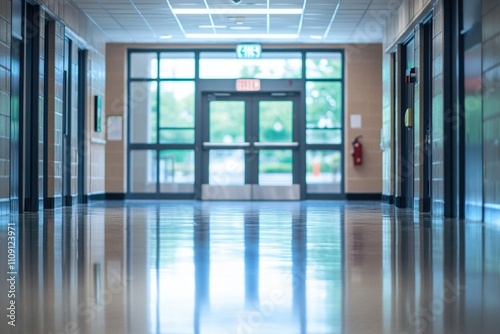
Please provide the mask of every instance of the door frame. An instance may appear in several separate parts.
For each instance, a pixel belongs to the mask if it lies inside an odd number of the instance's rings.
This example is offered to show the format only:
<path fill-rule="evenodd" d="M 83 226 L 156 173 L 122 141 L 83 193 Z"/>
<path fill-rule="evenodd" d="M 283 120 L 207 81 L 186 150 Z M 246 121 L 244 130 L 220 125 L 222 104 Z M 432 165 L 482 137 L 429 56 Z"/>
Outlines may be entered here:
<path fill-rule="evenodd" d="M 249 146 L 245 151 L 245 182 L 241 187 L 241 191 L 246 192 L 248 196 L 243 195 L 242 199 L 266 200 L 270 199 L 285 200 L 297 200 L 302 199 L 300 190 L 305 187 L 305 179 L 300 172 L 302 166 L 300 150 L 304 143 L 300 141 L 300 131 L 301 127 L 300 116 L 300 105 L 301 97 L 299 92 L 240 92 L 234 91 L 232 92 L 203 92 L 202 97 L 202 143 L 209 142 L 209 134 L 210 102 L 214 99 L 221 101 L 245 101 L 245 145 L 248 141 Z M 259 101 L 291 101 L 293 105 L 292 115 L 293 121 L 292 142 L 297 143 L 297 147 L 286 147 L 292 151 L 292 183 L 288 189 L 283 189 L 288 186 L 259 185 L 259 160 L 248 156 L 250 149 L 257 158 L 259 150 L 270 149 L 283 149 L 278 141 L 275 145 L 267 145 L 263 147 L 256 147 L 255 143 L 258 143 L 259 121 Z M 213 189 L 221 187 L 227 188 L 227 186 L 209 186 L 209 149 L 202 144 L 201 168 L 202 172 L 199 189 L 202 189 L 202 199 L 216 199 L 208 195 Z M 247 146 L 235 144 L 230 149 L 241 149 Z M 225 148 L 221 146 L 211 149 Z M 222 195 L 222 199 L 228 196 Z"/>

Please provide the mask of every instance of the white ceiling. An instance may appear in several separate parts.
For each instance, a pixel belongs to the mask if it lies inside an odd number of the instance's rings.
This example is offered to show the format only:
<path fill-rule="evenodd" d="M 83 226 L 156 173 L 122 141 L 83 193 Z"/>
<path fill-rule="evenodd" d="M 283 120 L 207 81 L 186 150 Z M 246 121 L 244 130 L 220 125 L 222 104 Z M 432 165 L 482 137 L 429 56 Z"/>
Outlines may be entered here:
<path fill-rule="evenodd" d="M 364 43 L 382 42 L 384 18 L 391 14 L 402 0 L 241 0 L 241 4 L 233 4 L 231 0 L 73 0 L 73 2 L 95 22 L 108 37 L 110 42 L 132 42 L 201 43 L 263 42 L 276 43 L 344 43 L 349 42 Z M 171 10 L 195 8 L 206 9 L 281 9 L 290 8 L 303 10 L 302 14 L 263 14 L 255 15 L 245 14 L 241 15 L 231 14 L 177 14 L 173 14 Z M 192 34 L 217 34 L 200 38 L 187 38 Z M 276 34 L 297 35 L 286 38 L 281 37 L 271 38 Z M 260 34 L 243 38 L 245 34 Z M 161 37 L 168 36 L 167 40 Z"/>

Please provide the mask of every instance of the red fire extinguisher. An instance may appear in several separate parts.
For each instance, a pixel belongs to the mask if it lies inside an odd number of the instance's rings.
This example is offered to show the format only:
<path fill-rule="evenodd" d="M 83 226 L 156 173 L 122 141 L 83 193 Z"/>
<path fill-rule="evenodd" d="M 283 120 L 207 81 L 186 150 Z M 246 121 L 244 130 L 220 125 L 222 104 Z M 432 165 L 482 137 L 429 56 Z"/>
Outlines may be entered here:
<path fill-rule="evenodd" d="M 356 137 L 352 143 L 353 149 L 352 153 L 353 161 L 354 165 L 361 165 L 362 163 L 362 143 L 358 141 L 362 136 L 360 135 Z"/>

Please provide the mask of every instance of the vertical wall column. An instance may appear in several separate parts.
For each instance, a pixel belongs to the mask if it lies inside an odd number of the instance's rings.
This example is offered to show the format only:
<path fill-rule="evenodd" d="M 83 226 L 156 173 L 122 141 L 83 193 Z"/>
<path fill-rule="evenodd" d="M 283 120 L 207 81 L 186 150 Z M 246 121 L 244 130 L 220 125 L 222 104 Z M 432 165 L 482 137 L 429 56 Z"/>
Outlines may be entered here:
<path fill-rule="evenodd" d="M 63 186 L 62 182 L 63 172 L 63 143 L 62 139 L 63 131 L 63 100 L 64 62 L 64 27 L 59 22 L 51 21 L 48 25 L 49 67 L 49 77 L 47 91 L 48 95 L 47 108 L 47 160 L 47 196 L 45 206 L 47 208 L 57 207 L 62 205 L 62 194 Z"/>
<path fill-rule="evenodd" d="M 394 186 L 393 163 L 394 136 L 393 129 L 394 131 L 393 117 L 394 111 L 393 107 L 394 93 L 393 86 L 394 88 L 394 58 L 392 54 L 384 54 L 383 59 L 383 71 L 382 76 L 383 84 L 382 129 L 381 148 L 383 152 L 382 155 L 382 192 L 384 201 L 394 204 Z"/>
<path fill-rule="evenodd" d="M 482 117 L 483 125 L 483 154 L 484 216 L 486 221 L 496 222 L 500 222 L 500 172 L 500 140 L 498 134 L 498 130 L 500 127 L 500 98 L 500 59 L 497 52 L 500 48 L 500 24 L 498 24 L 498 18 L 500 14 L 500 1 L 483 0 L 482 5 L 482 41 L 483 45 L 482 60 L 482 67 L 483 89 L 482 93 L 483 105 L 483 113 Z"/>
<path fill-rule="evenodd" d="M 11 73 L 11 52 L 19 51 L 19 48 L 12 50 L 9 41 L 11 38 L 11 16 L 10 7 L 11 0 L 6 0 L 4 5 L 0 6 L 0 54 L 2 55 L 0 58 L 0 215 L 10 213 L 10 181 L 12 165 L 10 163 L 11 127 L 11 93 L 12 83 L 9 84 L 12 75 L 16 75 Z M 20 73 L 13 78 L 19 80 Z"/>
<path fill-rule="evenodd" d="M 402 158 L 402 151 L 403 149 L 402 144 L 403 130 L 401 125 L 403 122 L 401 119 L 402 109 L 401 100 L 402 102 L 403 73 L 401 73 L 403 57 L 403 48 L 402 44 L 397 46 L 395 61 L 395 71 L 394 75 L 396 87 L 395 101 L 394 105 L 395 107 L 393 115 L 394 123 L 394 147 L 395 153 L 394 160 L 395 166 L 394 185 L 395 205 L 399 207 L 404 206 L 405 200 L 405 194 L 402 186 L 404 162 Z"/>
<path fill-rule="evenodd" d="M 433 191 L 432 196 L 432 213 L 438 215 L 444 215 L 444 142 L 445 138 L 444 133 L 444 88 L 443 65 L 444 60 L 443 51 L 444 45 L 443 24 L 443 5 L 441 0 L 434 8 L 433 19 L 433 80 L 432 78 L 433 90 L 432 103 L 433 107 L 432 124 L 433 124 L 432 133 L 432 167 L 433 183 L 432 187 Z"/>
<path fill-rule="evenodd" d="M 44 76 L 43 72 L 44 64 L 44 31 L 45 13 L 39 6 L 35 6 L 30 4 L 26 4 L 25 12 L 24 31 L 24 36 L 23 34 L 25 57 L 23 74 L 25 91 L 20 126 L 21 127 L 23 164 L 24 206 L 21 210 L 32 211 L 37 211 L 43 208 L 44 186 L 43 176 L 44 176 L 43 162 L 44 138 Z"/>

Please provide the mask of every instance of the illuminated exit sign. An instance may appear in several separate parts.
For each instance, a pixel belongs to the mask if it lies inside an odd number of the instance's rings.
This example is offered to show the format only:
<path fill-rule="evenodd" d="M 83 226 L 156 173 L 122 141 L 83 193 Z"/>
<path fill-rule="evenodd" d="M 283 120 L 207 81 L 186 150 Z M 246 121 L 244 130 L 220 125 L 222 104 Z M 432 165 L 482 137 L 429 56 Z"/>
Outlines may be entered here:
<path fill-rule="evenodd" d="M 236 50 L 237 58 L 244 59 L 260 59 L 261 57 L 261 45 L 259 44 L 238 44 L 236 48 Z"/>
<path fill-rule="evenodd" d="M 260 85 L 260 80 L 258 79 L 240 79 L 236 80 L 236 91 L 252 92 L 253 91 L 260 91 L 261 86 Z"/>

